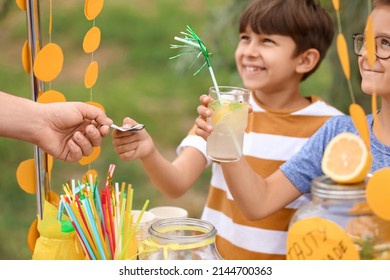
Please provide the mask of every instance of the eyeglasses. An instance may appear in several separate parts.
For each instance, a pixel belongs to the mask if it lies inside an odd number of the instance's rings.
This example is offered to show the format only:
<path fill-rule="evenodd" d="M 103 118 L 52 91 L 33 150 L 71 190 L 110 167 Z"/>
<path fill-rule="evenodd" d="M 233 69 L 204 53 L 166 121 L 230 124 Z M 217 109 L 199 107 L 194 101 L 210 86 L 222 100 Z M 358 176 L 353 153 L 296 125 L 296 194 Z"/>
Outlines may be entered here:
<path fill-rule="evenodd" d="M 386 59 L 390 58 L 390 37 L 383 36 L 379 36 L 375 38 L 376 57 L 380 59 Z M 359 33 L 357 34 L 353 34 L 354 50 L 355 54 L 359 56 L 363 55 L 362 54 L 362 51 L 365 44 L 365 38 L 364 34 Z"/>

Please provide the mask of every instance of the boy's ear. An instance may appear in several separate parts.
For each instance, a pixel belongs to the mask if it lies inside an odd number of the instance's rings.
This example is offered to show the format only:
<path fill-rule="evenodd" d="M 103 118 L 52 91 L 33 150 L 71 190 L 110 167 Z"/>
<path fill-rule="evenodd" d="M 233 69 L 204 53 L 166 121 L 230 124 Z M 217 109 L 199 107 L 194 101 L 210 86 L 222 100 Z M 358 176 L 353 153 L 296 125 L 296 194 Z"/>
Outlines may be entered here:
<path fill-rule="evenodd" d="M 312 70 L 318 63 L 320 58 L 320 54 L 318 50 L 316 49 L 309 49 L 300 55 L 300 59 L 297 65 L 296 70 L 299 74 L 304 74 Z"/>

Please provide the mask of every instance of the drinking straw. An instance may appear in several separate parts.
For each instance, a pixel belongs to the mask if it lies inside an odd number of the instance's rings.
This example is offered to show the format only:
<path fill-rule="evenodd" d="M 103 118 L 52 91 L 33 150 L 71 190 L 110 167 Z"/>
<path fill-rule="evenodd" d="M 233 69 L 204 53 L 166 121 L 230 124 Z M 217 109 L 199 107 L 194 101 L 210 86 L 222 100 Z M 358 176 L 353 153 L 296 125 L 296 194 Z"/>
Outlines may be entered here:
<path fill-rule="evenodd" d="M 125 213 L 127 213 L 126 218 L 128 218 L 131 213 L 133 197 L 133 192 L 132 185 L 130 184 L 128 185 L 127 196 L 127 202 L 126 206 Z M 126 221 L 125 224 L 125 231 L 127 232 L 128 221 Z"/>
<path fill-rule="evenodd" d="M 94 198 L 95 187 L 94 189 L 95 185 L 95 183 L 94 185 L 92 174 L 90 173 L 88 177 L 88 182 L 90 187 L 89 189 L 93 196 Z"/>
<path fill-rule="evenodd" d="M 125 213 L 126 201 L 127 201 L 125 189 L 126 187 L 126 183 L 122 181 L 121 188 L 119 195 L 119 202 L 118 204 L 120 208 L 120 213 L 118 214 L 119 220 L 118 230 L 116 234 L 118 234 L 116 236 L 117 244 L 115 252 L 115 259 L 117 259 L 122 249 L 122 244 L 124 232 L 124 228 L 123 226 L 125 218 Z"/>
<path fill-rule="evenodd" d="M 133 191 L 132 186 L 130 183 L 128 186 L 127 202 L 124 217 L 124 235 L 123 242 L 127 243 L 127 234 L 130 230 L 129 227 L 131 226 L 132 222 L 132 213 L 131 211 L 132 207 Z M 123 250 L 125 250 L 125 248 L 127 247 L 123 246 Z"/>
<path fill-rule="evenodd" d="M 119 183 L 116 182 L 115 185 L 115 204 L 114 202 L 115 208 L 115 239 L 117 242 L 118 230 L 119 232 L 120 216 L 120 207 L 119 202 L 120 204 L 119 195 L 120 197 L 119 188 Z"/>
<path fill-rule="evenodd" d="M 89 203 L 91 206 L 93 217 L 95 223 L 97 227 L 100 240 L 102 240 L 103 247 L 105 252 L 106 256 L 109 256 L 109 252 L 107 244 L 103 236 L 103 231 L 100 220 L 98 215 L 96 206 L 93 199 L 91 195 L 93 194 L 89 193 L 87 198 L 88 198 Z"/>
<path fill-rule="evenodd" d="M 106 237 L 107 237 L 111 255 L 112 257 L 114 256 L 115 248 L 114 224 L 113 224 L 111 204 L 110 195 L 110 189 L 109 189 L 111 182 L 112 177 L 115 169 L 115 165 L 111 163 L 108 172 L 105 186 L 105 190 L 101 192 L 102 211 L 103 215 L 103 226 Z"/>
<path fill-rule="evenodd" d="M 81 242 L 82 246 L 84 249 L 84 250 L 88 256 L 91 261 L 92 259 L 92 257 L 89 251 L 90 250 L 87 250 L 85 242 L 80 237 L 81 234 L 79 230 L 76 226 L 74 222 L 75 221 L 71 221 L 72 224 L 76 232 L 79 237 L 79 239 Z"/>
<path fill-rule="evenodd" d="M 107 202 L 107 196 L 106 192 L 102 192 L 102 200 L 103 214 L 105 229 L 105 233 L 108 241 L 111 254 L 114 255 L 113 253 L 114 251 L 112 239 L 109 217 L 109 214 Z"/>
<path fill-rule="evenodd" d="M 115 197 L 114 203 L 115 209 L 114 207 L 115 220 L 114 218 L 115 224 L 115 231 L 114 229 L 115 237 L 115 242 L 116 248 L 118 245 L 118 235 L 120 228 L 119 230 L 120 219 L 121 219 L 120 215 L 119 196 L 120 196 L 119 189 L 119 183 L 116 182 L 115 184 L 115 188 L 114 199 Z"/>
<path fill-rule="evenodd" d="M 73 178 L 71 181 L 71 184 L 72 192 L 75 196 L 77 194 L 76 190 L 75 181 Z"/>
<path fill-rule="evenodd" d="M 97 226 L 95 220 L 94 220 L 92 212 L 88 199 L 84 198 L 82 201 L 83 208 L 85 211 L 87 215 L 89 222 L 89 224 L 92 230 L 93 235 L 92 235 L 95 242 L 96 245 L 97 243 L 97 247 L 101 256 L 103 260 L 106 260 L 107 258 L 103 248 L 102 240 L 100 239 L 100 235 L 99 235 Z"/>
<path fill-rule="evenodd" d="M 99 192 L 97 188 L 97 184 L 96 183 L 93 187 L 93 199 L 94 199 L 97 210 L 98 215 L 99 219 L 103 224 L 103 213 L 101 201 L 99 194 Z"/>
<path fill-rule="evenodd" d="M 121 195 L 121 200 L 125 197 L 126 197 L 125 189 L 126 185 L 125 181 L 124 183 L 123 181 L 121 185 L 121 189 L 120 193 Z M 122 200 L 121 203 L 122 205 Z"/>
<path fill-rule="evenodd" d="M 71 198 L 69 199 L 74 200 L 74 196 L 69 187 L 68 183 L 67 182 L 64 186 L 63 184 L 63 189 L 68 198 Z"/>
<path fill-rule="evenodd" d="M 174 39 L 185 44 L 186 45 L 172 45 L 171 43 L 171 48 L 192 48 L 192 51 L 185 51 L 175 56 L 170 58 L 171 59 L 179 57 L 185 54 L 191 54 L 189 53 L 199 52 L 194 61 L 191 65 L 193 65 L 201 54 L 205 59 L 205 63 L 196 71 L 194 75 L 198 74 L 207 64 L 212 80 L 213 84 L 216 90 L 217 96 L 219 101 L 221 101 L 219 89 L 211 63 L 210 56 L 211 53 L 209 53 L 204 43 L 195 32 L 190 25 L 187 25 L 187 32 L 180 32 L 185 36 L 182 38 L 175 36 Z"/>
<path fill-rule="evenodd" d="M 109 254 L 105 251 L 101 249 L 104 248 L 103 241 L 102 243 L 103 238 L 100 233 L 101 231 L 99 225 L 100 224 L 96 222 L 95 217 L 94 211 L 91 205 L 91 200 L 89 200 L 89 195 L 86 195 L 81 201 L 81 210 L 83 211 L 84 215 L 87 219 L 87 223 L 89 231 L 91 232 L 91 236 L 93 240 L 96 245 L 99 252 L 101 256 L 101 258 L 107 257 Z"/>
<path fill-rule="evenodd" d="M 115 165 L 114 164 L 110 164 L 108 174 L 109 176 L 107 177 L 111 180 L 113 176 L 113 173 L 115 169 Z"/>
<path fill-rule="evenodd" d="M 127 200 L 128 202 L 126 211 L 127 210 L 130 214 L 131 212 L 132 207 L 133 195 L 133 189 L 131 184 L 128 184 L 128 189 Z"/>
<path fill-rule="evenodd" d="M 78 207 L 76 202 L 74 201 L 68 201 L 68 205 L 69 205 L 71 210 L 72 210 L 73 215 L 78 223 L 80 227 L 81 232 L 83 233 L 92 249 L 96 257 L 98 256 L 98 252 L 94 242 L 93 241 L 88 228 L 86 227 L 87 225 L 83 223 L 80 214 L 80 210 Z"/>
<path fill-rule="evenodd" d="M 112 205 L 110 197 L 110 189 L 109 189 L 115 168 L 115 164 L 110 164 L 108 173 L 105 186 L 106 210 L 107 209 L 108 210 L 108 214 L 106 216 L 106 229 L 109 241 L 110 247 L 111 255 L 114 256 L 115 247 L 114 232 L 114 226 L 112 210 Z"/>
<path fill-rule="evenodd" d="M 124 216 L 126 204 L 126 198 L 125 196 L 122 200 L 120 218 L 121 216 L 119 227 L 117 238 L 118 241 L 115 253 L 115 259 L 119 259 L 118 258 L 122 251 L 122 243 L 124 231 L 123 224 L 124 220 Z"/>
<path fill-rule="evenodd" d="M 139 224 L 146 209 L 149 204 L 149 200 L 146 200 L 146 201 L 144 204 L 143 208 L 142 208 L 137 220 L 133 226 L 132 227 L 128 235 L 127 235 L 124 247 L 124 249 L 121 254 L 119 259 L 123 259 L 124 257 L 125 251 L 126 253 L 130 242 L 134 236 Z"/>
<path fill-rule="evenodd" d="M 63 212 L 64 208 L 63 201 L 61 200 L 60 199 L 58 211 L 56 219 L 59 221 L 62 219 Z"/>
<path fill-rule="evenodd" d="M 85 214 L 82 209 L 81 203 L 80 202 L 79 197 L 75 196 L 75 200 L 74 201 L 76 202 L 77 208 L 79 211 L 79 213 L 81 217 L 81 222 L 82 222 L 86 225 L 88 225 L 87 219 L 85 218 Z M 88 233 L 92 238 L 92 234 L 88 226 L 87 228 Z"/>
<path fill-rule="evenodd" d="M 101 259 L 105 260 L 110 259 L 117 259 L 130 253 L 129 248 L 137 249 L 130 241 L 135 235 L 135 231 L 149 202 L 148 200 L 145 204 L 137 221 L 133 223 L 131 210 L 132 204 L 133 190 L 130 183 L 126 194 L 126 185 L 123 181 L 120 192 L 119 190 L 119 184 L 112 185 L 112 177 L 115 166 L 110 165 L 105 187 L 99 196 L 96 180 L 94 183 L 90 175 L 88 182 L 75 184 L 75 180 L 71 180 L 70 184 L 63 185 L 65 195 L 61 195 L 60 203 L 66 211 L 83 247 L 86 255 L 92 260 Z M 58 213 L 56 218 L 61 217 L 61 213 Z"/>
<path fill-rule="evenodd" d="M 123 233 L 122 242 L 122 248 L 119 254 L 119 256 L 117 256 L 117 259 L 125 259 L 125 255 L 126 255 L 129 249 L 128 246 L 128 241 L 129 235 L 128 233 L 130 232 L 129 228 L 131 228 L 133 223 L 132 222 L 132 213 L 127 211 L 128 210 L 124 210 L 124 217 L 123 221 L 124 227 L 123 225 L 123 230 L 122 235 Z"/>
<path fill-rule="evenodd" d="M 86 218 L 87 219 L 83 220 L 78 219 L 79 223 L 84 226 L 86 230 L 83 232 L 85 232 L 86 236 L 89 240 L 90 244 L 94 246 L 97 259 L 101 259 L 104 257 L 100 252 L 98 247 L 97 240 L 95 240 L 95 237 L 93 231 L 93 227 L 92 223 L 93 223 L 89 218 L 87 214 L 87 211 L 81 203 L 78 204 L 74 204 L 78 207 L 74 211 L 74 212 L 79 214 L 78 215 L 86 217 Z"/>
<path fill-rule="evenodd" d="M 78 222 L 74 214 L 69 205 L 65 200 L 64 202 L 64 206 L 72 223 L 77 231 L 81 239 L 87 250 L 88 254 L 91 258 L 91 259 L 96 260 L 95 254 L 94 253 L 91 247 Z M 59 197 L 64 200 L 64 196 L 62 195 Z"/>
<path fill-rule="evenodd" d="M 114 227 L 113 212 L 113 208 L 109 194 L 110 193 L 106 194 L 107 203 L 106 206 L 108 211 L 108 215 L 109 227 L 108 226 L 109 231 L 108 234 L 109 232 L 110 250 L 112 255 L 114 255 L 115 247 L 115 235 L 114 231 L 115 231 Z"/>

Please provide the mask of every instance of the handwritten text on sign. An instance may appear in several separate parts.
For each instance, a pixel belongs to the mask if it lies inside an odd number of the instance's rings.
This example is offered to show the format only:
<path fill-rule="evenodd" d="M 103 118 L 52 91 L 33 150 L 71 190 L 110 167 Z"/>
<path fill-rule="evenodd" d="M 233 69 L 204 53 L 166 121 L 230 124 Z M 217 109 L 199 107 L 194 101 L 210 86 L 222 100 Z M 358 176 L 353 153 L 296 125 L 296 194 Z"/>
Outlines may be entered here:
<path fill-rule="evenodd" d="M 316 217 L 317 218 L 309 218 L 298 221 L 289 229 L 287 240 L 287 259 L 292 260 L 359 260 L 359 254 L 355 246 L 347 234 L 340 226 L 333 222 L 325 219 Z"/>

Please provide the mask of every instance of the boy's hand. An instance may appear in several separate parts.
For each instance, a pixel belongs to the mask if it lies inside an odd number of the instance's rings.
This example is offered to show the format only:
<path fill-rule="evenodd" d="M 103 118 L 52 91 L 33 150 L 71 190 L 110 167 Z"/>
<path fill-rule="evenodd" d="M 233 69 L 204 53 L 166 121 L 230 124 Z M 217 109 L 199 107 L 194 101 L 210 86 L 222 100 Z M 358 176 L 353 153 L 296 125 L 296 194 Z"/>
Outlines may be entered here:
<path fill-rule="evenodd" d="M 128 161 L 138 159 L 143 159 L 152 153 L 154 149 L 154 144 L 152 139 L 146 130 L 146 129 L 136 132 L 123 132 L 115 129 L 112 133 L 113 140 L 112 142 L 115 152 L 119 155 L 122 160 Z M 137 124 L 133 119 L 126 117 L 123 121 L 123 128 L 129 128 Z"/>
<path fill-rule="evenodd" d="M 213 114 L 212 109 L 208 108 L 208 104 L 213 101 L 214 101 L 210 96 L 203 94 L 200 98 L 201 105 L 198 106 L 197 111 L 199 115 L 195 122 L 196 125 L 195 134 L 201 137 L 207 141 L 207 137 L 210 135 L 213 130 L 212 126 L 208 124 L 207 119 Z M 249 111 L 247 112 L 250 113 L 254 110 L 250 104 L 248 107 Z"/>
<path fill-rule="evenodd" d="M 198 106 L 197 111 L 199 115 L 195 122 L 196 126 L 197 126 L 195 130 L 196 135 L 197 135 L 207 140 L 207 138 L 211 133 L 213 131 L 213 127 L 212 126 L 208 124 L 207 120 L 212 114 L 212 110 L 207 107 L 208 105 L 212 100 L 212 98 L 207 95 L 202 95 L 200 98 L 201 105 Z"/>

